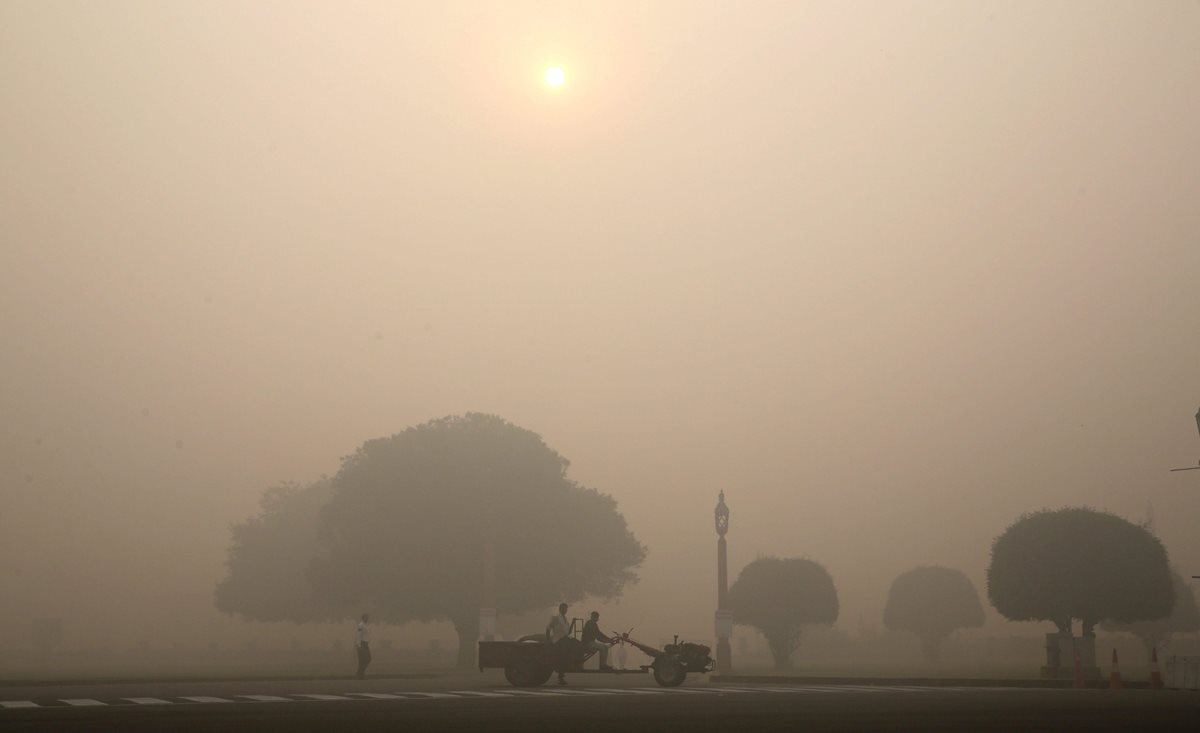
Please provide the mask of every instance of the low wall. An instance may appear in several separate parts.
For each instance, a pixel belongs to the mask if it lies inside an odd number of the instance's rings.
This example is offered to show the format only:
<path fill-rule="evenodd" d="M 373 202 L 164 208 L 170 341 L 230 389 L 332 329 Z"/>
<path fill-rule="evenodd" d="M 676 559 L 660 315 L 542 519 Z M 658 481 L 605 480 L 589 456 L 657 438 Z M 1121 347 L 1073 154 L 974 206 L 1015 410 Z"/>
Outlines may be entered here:
<path fill-rule="evenodd" d="M 1179 689 L 1200 690 L 1200 656 L 1173 656 L 1167 658 L 1164 667 L 1164 686 L 1168 688 Z"/>

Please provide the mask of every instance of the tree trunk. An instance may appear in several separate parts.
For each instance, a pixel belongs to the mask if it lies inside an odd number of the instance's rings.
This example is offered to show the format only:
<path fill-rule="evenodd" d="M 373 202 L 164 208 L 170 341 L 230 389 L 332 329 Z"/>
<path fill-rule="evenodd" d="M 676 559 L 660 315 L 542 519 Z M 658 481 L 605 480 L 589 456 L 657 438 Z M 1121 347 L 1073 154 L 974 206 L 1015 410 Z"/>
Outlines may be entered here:
<path fill-rule="evenodd" d="M 476 668 L 477 650 L 477 643 L 479 636 L 479 619 L 477 615 L 464 615 L 464 616 L 452 619 L 459 641 L 456 665 L 457 671 L 471 671 Z"/>
<path fill-rule="evenodd" d="M 768 637 L 768 646 L 774 660 L 775 669 L 778 671 L 789 671 L 793 669 L 792 660 L 792 655 L 795 650 L 796 645 L 790 634 L 782 637 Z"/>
<path fill-rule="evenodd" d="M 940 647 L 942 640 L 941 636 L 930 635 L 921 637 L 922 654 L 926 661 L 931 662 L 937 662 L 940 658 Z"/>
<path fill-rule="evenodd" d="M 1146 636 L 1139 636 L 1146 652 L 1148 662 L 1152 660 L 1155 647 L 1155 643 L 1153 639 Z"/>

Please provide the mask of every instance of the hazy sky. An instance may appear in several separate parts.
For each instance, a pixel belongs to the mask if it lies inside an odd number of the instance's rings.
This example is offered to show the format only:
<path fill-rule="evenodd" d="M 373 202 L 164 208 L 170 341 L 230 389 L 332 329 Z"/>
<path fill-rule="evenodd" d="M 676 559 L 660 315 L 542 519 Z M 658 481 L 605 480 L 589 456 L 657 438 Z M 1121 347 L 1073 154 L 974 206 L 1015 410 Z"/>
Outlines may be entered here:
<path fill-rule="evenodd" d="M 61 614 L 80 638 L 189 640 L 199 631 L 240 633 L 210 608 L 233 523 L 249 515 L 268 484 L 329 474 L 359 443 L 447 413 L 490 411 L 537 432 L 572 462 L 571 476 L 613 495 L 649 554 L 639 583 L 606 616 L 617 625 L 708 636 L 714 602 L 712 506 L 723 488 L 732 507 L 731 570 L 764 553 L 807 556 L 827 564 L 842 595 L 841 629 L 876 625 L 893 576 L 923 562 L 959 566 L 982 588 L 991 539 L 1024 510 L 1084 503 L 1140 520 L 1152 499 L 1159 533 L 1184 575 L 1200 574 L 1200 473 L 1167 473 L 1200 460 L 1194 415 L 1200 396 L 1200 2 L 546 3 L 69 2 L 0 0 L 0 646 L 27 643 L 29 617 Z M 568 83 L 554 94 L 541 81 L 545 67 L 564 67 Z M 1004 624 L 988 609 L 995 632 L 1032 633 L 1043 629 Z"/>

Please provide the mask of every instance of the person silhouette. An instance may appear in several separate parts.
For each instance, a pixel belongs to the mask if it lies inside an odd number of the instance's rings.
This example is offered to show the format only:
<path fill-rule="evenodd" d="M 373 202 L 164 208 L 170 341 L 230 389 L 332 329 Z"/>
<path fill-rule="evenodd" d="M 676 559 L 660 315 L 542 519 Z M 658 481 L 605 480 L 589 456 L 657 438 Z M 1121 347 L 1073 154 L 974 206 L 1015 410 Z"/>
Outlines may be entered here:
<path fill-rule="evenodd" d="M 369 632 L 368 628 L 369 616 L 367 613 L 363 613 L 359 622 L 356 628 L 356 640 L 355 644 L 357 655 L 358 664 L 356 677 L 363 678 L 367 668 L 371 662 L 372 657 L 369 645 Z"/>

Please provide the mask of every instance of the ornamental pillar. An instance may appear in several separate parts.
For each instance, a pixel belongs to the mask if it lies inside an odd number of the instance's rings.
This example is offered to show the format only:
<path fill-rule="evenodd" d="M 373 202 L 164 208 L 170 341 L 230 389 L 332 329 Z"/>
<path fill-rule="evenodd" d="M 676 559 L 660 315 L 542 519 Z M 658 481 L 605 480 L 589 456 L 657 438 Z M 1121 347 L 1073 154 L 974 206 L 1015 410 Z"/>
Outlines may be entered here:
<path fill-rule="evenodd" d="M 728 603 L 727 552 L 726 535 L 729 523 L 729 509 L 725 503 L 724 492 L 721 490 L 715 512 L 715 525 L 718 536 L 717 549 L 717 609 L 715 615 L 716 655 L 716 670 L 721 674 L 732 674 L 730 639 L 732 635 L 733 615 Z"/>

